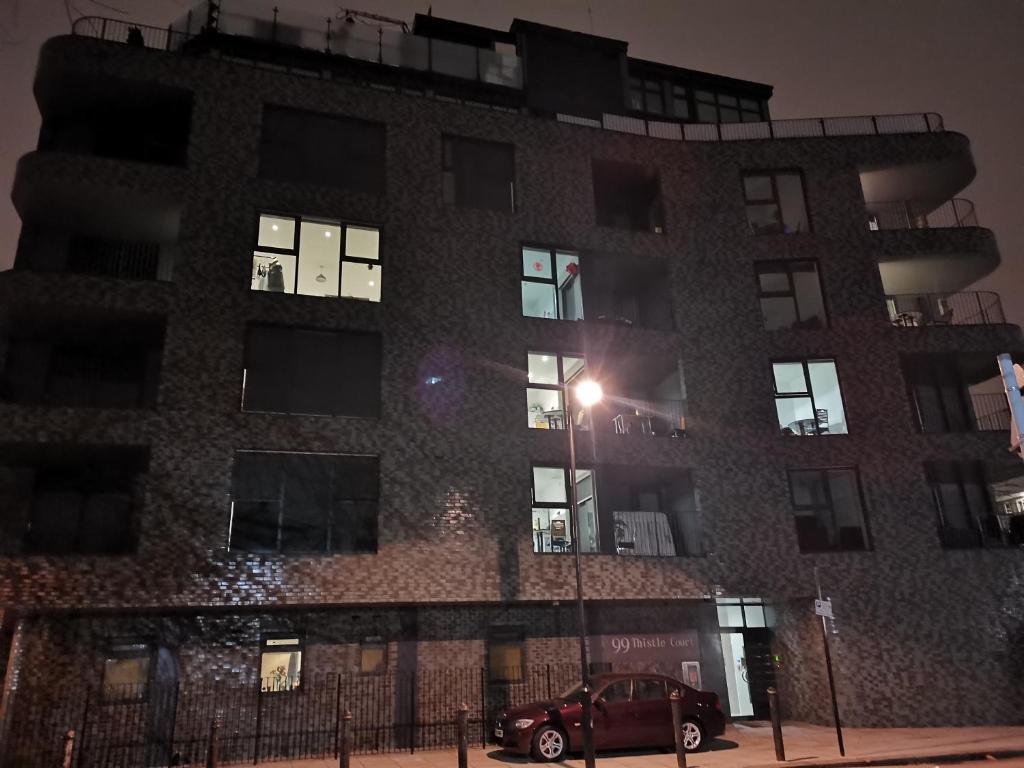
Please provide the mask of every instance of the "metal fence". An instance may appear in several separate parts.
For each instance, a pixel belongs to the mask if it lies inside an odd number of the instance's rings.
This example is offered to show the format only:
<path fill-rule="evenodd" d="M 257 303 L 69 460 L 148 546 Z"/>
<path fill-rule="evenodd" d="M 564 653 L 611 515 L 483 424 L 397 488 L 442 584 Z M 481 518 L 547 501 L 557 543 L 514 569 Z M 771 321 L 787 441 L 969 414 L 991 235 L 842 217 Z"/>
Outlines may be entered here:
<path fill-rule="evenodd" d="M 66 732 L 75 730 L 72 768 L 133 768 L 137 766 L 203 765 L 210 745 L 212 721 L 219 721 L 217 744 L 220 763 L 256 763 L 283 760 L 336 757 L 340 747 L 341 716 L 347 709 L 353 714 L 348 730 L 352 753 L 413 752 L 457 745 L 457 708 L 464 703 L 469 706 L 469 737 L 483 746 L 489 741 L 490 725 L 502 709 L 536 700 L 552 698 L 579 681 L 577 664 L 537 665 L 505 671 L 500 682 L 489 679 L 486 667 L 423 670 L 413 673 L 305 675 L 295 690 L 267 692 L 260 680 L 194 682 L 175 684 L 117 685 L 17 691 L 10 735 L 0 761 L 4 768 L 51 768 L 61 765 Z"/>
<path fill-rule="evenodd" d="M 927 207 L 915 201 L 898 201 L 874 202 L 867 204 L 868 227 L 872 230 L 887 230 L 974 227 L 979 226 L 973 202 L 965 199 L 954 198 L 924 212 Z"/>
<path fill-rule="evenodd" d="M 914 327 L 944 325 L 985 325 L 1002 324 L 1006 322 L 999 294 L 992 292 L 958 292 L 952 293 L 918 294 L 893 294 L 885 296 L 892 325 L 903 327 Z"/>
<path fill-rule="evenodd" d="M 982 393 L 978 394 L 971 394 L 970 398 L 975 420 L 975 428 L 980 431 L 1003 431 L 1009 434 L 1010 424 L 1010 413 L 1006 396 L 1002 393 Z"/>

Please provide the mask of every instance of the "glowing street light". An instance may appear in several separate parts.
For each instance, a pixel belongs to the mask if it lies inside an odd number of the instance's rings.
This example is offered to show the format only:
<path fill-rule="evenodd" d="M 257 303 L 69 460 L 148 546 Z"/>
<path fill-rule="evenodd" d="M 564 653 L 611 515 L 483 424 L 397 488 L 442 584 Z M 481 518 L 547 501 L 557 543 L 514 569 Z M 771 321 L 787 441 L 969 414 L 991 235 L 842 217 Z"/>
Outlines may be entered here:
<path fill-rule="evenodd" d="M 573 393 L 580 406 L 589 409 L 603 398 L 603 390 L 599 383 L 591 379 L 585 379 L 575 386 L 575 394 L 567 384 L 563 385 L 565 400 L 566 423 L 569 440 L 570 460 L 571 518 L 576 584 L 576 597 L 578 613 L 580 656 L 583 690 L 582 703 L 582 728 L 585 768 L 594 768 L 595 764 L 593 735 L 591 690 L 588 657 L 586 646 L 586 621 L 583 597 L 582 575 L 580 555 L 581 546 L 576 474 L 576 460 L 572 398 Z M 592 424 L 592 420 L 588 414 L 588 422 Z"/>

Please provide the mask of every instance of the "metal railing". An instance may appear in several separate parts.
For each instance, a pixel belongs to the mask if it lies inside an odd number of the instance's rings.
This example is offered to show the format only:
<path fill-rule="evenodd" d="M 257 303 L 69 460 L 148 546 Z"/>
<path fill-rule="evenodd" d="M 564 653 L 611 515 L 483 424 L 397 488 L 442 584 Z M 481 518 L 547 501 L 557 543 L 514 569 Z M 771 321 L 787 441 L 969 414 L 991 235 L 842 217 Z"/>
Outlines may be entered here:
<path fill-rule="evenodd" d="M 658 400 L 638 399 L 627 397 L 615 397 L 612 409 L 612 431 L 616 434 L 639 434 L 651 436 L 681 437 L 686 433 L 682 400 L 666 399 Z"/>
<path fill-rule="evenodd" d="M 987 325 L 1002 324 L 1006 322 L 999 293 L 987 292 L 969 292 L 922 294 L 894 294 L 885 296 L 891 323 L 900 327 L 915 327 L 945 325 Z"/>
<path fill-rule="evenodd" d="M 979 431 L 1001 431 L 1009 433 L 1010 425 L 1010 412 L 1006 396 L 1001 393 L 980 393 L 970 395 L 971 405 L 974 417 L 975 429 Z"/>
<path fill-rule="evenodd" d="M 959 198 L 954 198 L 924 212 L 928 205 L 915 201 L 895 201 L 871 202 L 866 205 L 868 226 L 870 230 L 930 229 L 939 228 L 979 227 L 973 202 Z"/>
<path fill-rule="evenodd" d="M 684 123 L 648 120 L 632 116 L 605 113 L 599 119 L 559 113 L 555 117 L 562 122 L 676 141 L 729 141 L 770 139 L 932 133 L 945 131 L 941 115 L 934 113 L 916 113 L 885 115 L 804 118 L 743 123 Z"/>
<path fill-rule="evenodd" d="M 90 238 L 73 238 L 67 255 L 66 270 L 75 273 L 123 278 L 152 280 L 160 278 L 160 245 L 155 243 L 119 241 Z"/>
<path fill-rule="evenodd" d="M 483 747 L 490 739 L 494 721 L 502 709 L 557 696 L 579 680 L 579 666 L 575 663 L 531 666 L 499 671 L 479 667 L 427 670 L 410 673 L 353 674 L 341 673 L 303 674 L 297 688 L 282 691 L 275 683 L 258 680 L 202 681 L 85 687 L 71 683 L 59 689 L 22 687 L 15 702 L 10 735 L 0 759 L 5 768 L 50 768 L 61 765 L 65 732 L 73 730 L 77 733 L 70 768 L 188 765 L 204 765 L 211 740 L 211 719 L 219 721 L 217 748 L 221 763 L 255 763 L 314 758 L 338 758 L 341 717 L 346 708 L 353 714 L 347 733 L 352 753 L 410 752 L 456 746 L 458 706 L 469 704 L 469 737 Z"/>
<path fill-rule="evenodd" d="M 399 68 L 427 72 L 515 89 L 522 89 L 522 62 L 517 55 L 416 35 L 397 29 L 359 24 L 347 24 L 342 20 L 320 19 L 292 13 L 275 12 L 273 20 L 221 12 L 217 37 L 202 35 L 199 20 L 194 20 L 191 13 L 165 29 L 100 17 L 83 17 L 75 20 L 72 34 L 168 51 L 182 49 L 188 42 L 202 37 L 210 41 L 242 38 Z"/>

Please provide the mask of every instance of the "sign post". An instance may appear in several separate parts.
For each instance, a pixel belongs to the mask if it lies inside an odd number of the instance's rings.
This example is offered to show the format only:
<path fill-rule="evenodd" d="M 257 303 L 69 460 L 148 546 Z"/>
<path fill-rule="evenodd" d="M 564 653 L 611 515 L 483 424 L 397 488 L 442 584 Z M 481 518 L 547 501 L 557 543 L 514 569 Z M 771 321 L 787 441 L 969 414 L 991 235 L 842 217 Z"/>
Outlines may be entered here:
<path fill-rule="evenodd" d="M 840 715 L 837 701 L 826 621 L 833 618 L 831 598 L 822 598 L 820 585 L 817 575 L 817 571 L 815 567 L 815 579 L 819 597 L 815 601 L 815 614 L 820 617 L 825 661 L 833 714 L 840 756 L 846 757 Z"/>

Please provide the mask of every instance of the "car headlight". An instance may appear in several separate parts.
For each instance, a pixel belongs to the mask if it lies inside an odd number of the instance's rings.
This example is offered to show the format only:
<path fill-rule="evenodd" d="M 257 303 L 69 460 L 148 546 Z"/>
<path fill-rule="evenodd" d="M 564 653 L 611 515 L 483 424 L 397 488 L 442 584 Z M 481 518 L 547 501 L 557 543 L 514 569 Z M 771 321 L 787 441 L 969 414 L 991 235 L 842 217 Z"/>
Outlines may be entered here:
<path fill-rule="evenodd" d="M 523 719 L 519 719 L 514 722 L 514 727 L 517 729 L 524 729 L 530 727 L 534 723 L 534 719 L 525 718 Z"/>

